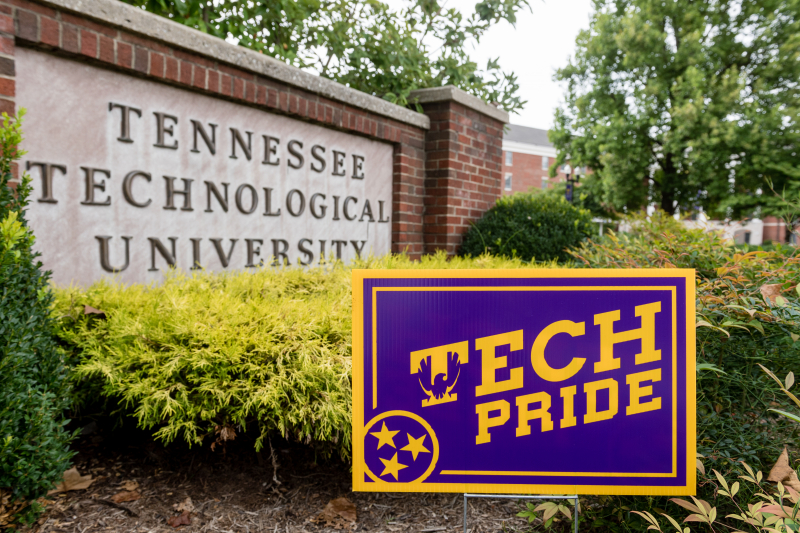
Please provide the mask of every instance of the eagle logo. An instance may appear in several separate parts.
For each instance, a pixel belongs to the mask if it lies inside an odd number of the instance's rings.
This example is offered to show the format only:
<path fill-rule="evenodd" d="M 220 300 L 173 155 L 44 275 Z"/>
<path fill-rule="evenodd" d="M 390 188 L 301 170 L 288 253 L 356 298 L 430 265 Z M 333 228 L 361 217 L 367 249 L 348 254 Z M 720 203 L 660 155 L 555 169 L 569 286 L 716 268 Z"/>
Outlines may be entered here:
<path fill-rule="evenodd" d="M 423 407 L 456 401 L 457 394 L 452 392 L 460 375 L 462 365 L 468 362 L 469 346 L 468 341 L 434 347 L 423 350 L 411 352 L 410 357 L 410 372 L 417 380 L 427 396 L 422 402 Z"/>
<path fill-rule="evenodd" d="M 460 374 L 460 365 L 458 353 L 448 352 L 447 367 L 447 373 L 439 373 L 431 380 L 432 373 L 430 363 L 430 356 L 420 362 L 420 368 L 417 374 L 420 384 L 430 398 L 434 398 L 439 401 L 446 395 L 450 396 L 451 390 L 455 385 Z M 426 385 L 430 383 L 430 387 Z"/>

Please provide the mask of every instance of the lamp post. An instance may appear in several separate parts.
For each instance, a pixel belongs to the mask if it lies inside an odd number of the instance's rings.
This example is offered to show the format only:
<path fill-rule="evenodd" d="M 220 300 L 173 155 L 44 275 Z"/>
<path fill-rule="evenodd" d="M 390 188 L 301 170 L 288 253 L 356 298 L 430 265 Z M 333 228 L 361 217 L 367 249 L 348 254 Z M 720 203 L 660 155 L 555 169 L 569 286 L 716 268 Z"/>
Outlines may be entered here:
<path fill-rule="evenodd" d="M 575 167 L 574 172 L 574 179 L 573 176 L 573 171 L 572 167 L 568 164 L 566 164 L 563 169 L 566 175 L 566 186 L 565 197 L 568 202 L 572 203 L 573 201 L 574 184 L 579 180 L 581 171 L 580 167 Z"/>
<path fill-rule="evenodd" d="M 571 176 L 572 169 L 570 165 L 566 164 L 563 168 L 563 170 L 566 175 L 566 185 L 565 198 L 570 204 L 573 200 L 573 182 Z"/>

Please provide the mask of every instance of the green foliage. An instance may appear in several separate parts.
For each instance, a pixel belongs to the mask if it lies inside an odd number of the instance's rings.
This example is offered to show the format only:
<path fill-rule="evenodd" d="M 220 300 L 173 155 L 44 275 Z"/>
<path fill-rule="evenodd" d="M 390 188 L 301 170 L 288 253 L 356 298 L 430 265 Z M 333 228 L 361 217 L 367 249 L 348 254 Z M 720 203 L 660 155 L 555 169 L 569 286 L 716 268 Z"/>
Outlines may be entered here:
<path fill-rule="evenodd" d="M 774 414 L 774 408 L 787 412 L 798 409 L 761 369 L 761 364 L 783 374 L 800 367 L 800 304 L 796 288 L 800 273 L 800 253 L 793 247 L 779 247 L 771 251 L 755 251 L 744 253 L 717 234 L 687 228 L 680 222 L 662 212 L 657 212 L 650 217 L 636 216 L 624 219 L 628 234 L 610 234 L 601 240 L 585 242 L 571 253 L 581 264 L 593 268 L 693 268 L 697 270 L 697 424 L 698 450 L 714 468 L 726 476 L 741 474 L 743 461 L 760 469 L 770 467 L 785 445 L 796 442 L 798 432 L 795 423 Z M 601 497 L 599 507 L 588 507 L 590 520 L 595 526 L 615 531 L 640 531 L 653 524 L 646 513 L 656 517 L 670 506 L 666 498 Z M 715 503 L 717 485 L 712 478 L 704 478 L 700 472 L 698 483 L 698 499 Z M 721 504 L 726 513 L 740 512 L 726 503 Z M 632 509 L 639 509 L 641 518 L 628 516 Z M 701 522 L 710 520 L 710 515 L 700 513 Z M 741 498 L 751 498 L 754 494 L 746 493 Z"/>
<path fill-rule="evenodd" d="M 555 522 L 559 520 L 558 515 L 561 514 L 568 520 L 572 520 L 572 514 L 568 507 L 562 503 L 550 502 L 545 502 L 537 505 L 526 501 L 525 510 L 518 512 L 516 516 L 527 519 L 529 524 L 531 524 L 538 520 L 540 520 L 545 530 L 550 529 Z M 540 517 L 536 514 L 542 510 L 542 516 Z M 569 502 L 574 504 L 573 500 L 568 500 Z"/>
<path fill-rule="evenodd" d="M 446 8 L 438 0 L 409 0 L 402 9 L 394 10 L 380 0 L 262 0 L 251 2 L 228 0 L 123 0 L 134 5 L 221 38 L 232 38 L 240 45 L 266 54 L 357 89 L 402 105 L 415 104 L 408 99 L 411 90 L 446 85 L 454 85 L 489 102 L 495 102 L 508 111 L 519 110 L 525 103 L 518 95 L 519 87 L 515 74 L 501 71 L 497 58 L 481 69 L 470 57 L 468 51 L 492 25 L 504 20 L 514 24 L 518 10 L 529 7 L 528 0 L 483 0 L 475 4 L 475 14 L 465 18 L 457 8 Z"/>
<path fill-rule="evenodd" d="M 59 317 L 59 336 L 73 354 L 80 403 L 84 406 L 100 396 L 108 402 L 104 409 L 133 416 L 140 427 L 153 430 L 156 438 L 167 443 L 180 438 L 191 444 L 222 442 L 236 432 L 253 431 L 257 435 L 256 448 L 261 449 L 272 434 L 314 445 L 322 455 L 334 453 L 349 458 L 351 443 L 351 379 L 352 319 L 351 268 L 335 262 L 309 269 L 261 269 L 253 273 L 171 273 L 161 285 L 146 286 L 99 282 L 85 290 L 73 287 L 56 290 L 55 316 Z M 487 257 L 447 261 L 443 253 L 414 263 L 402 255 L 354 263 L 357 268 L 521 268 L 524 262 Z M 83 312 L 85 304 L 104 312 L 105 318 Z"/>
<path fill-rule="evenodd" d="M 800 140 L 800 87 L 796 81 L 800 75 L 800 4 L 795 0 L 769 0 L 718 2 L 639 0 L 595 0 L 589 29 L 578 34 L 576 56 L 555 77 L 567 83 L 566 103 L 557 111 L 551 139 L 559 151 L 557 166 L 569 157 L 573 165 L 588 166 L 596 171 L 604 186 L 601 202 L 629 212 L 654 202 L 670 214 L 677 208 L 688 212 L 702 206 L 707 212 L 726 217 L 752 214 L 757 207 L 770 203 L 762 192 L 769 177 L 778 191 L 800 178 L 800 156 L 795 148 Z"/>
<path fill-rule="evenodd" d="M 459 253 L 465 256 L 476 256 L 487 253 L 505 257 L 518 257 L 526 261 L 538 260 L 543 261 L 557 260 L 562 262 L 568 260 L 569 256 L 566 250 L 578 244 L 593 232 L 592 217 L 588 211 L 575 207 L 562 198 L 530 193 L 519 193 L 502 198 L 476 222 L 472 226 L 465 235 Z"/>
<path fill-rule="evenodd" d="M 582 176 L 580 181 L 576 184 L 573 190 L 573 205 L 580 208 L 588 211 L 595 217 L 614 220 L 618 218 L 618 214 L 608 205 L 603 203 L 602 181 L 597 174 L 590 174 L 586 176 Z M 566 181 L 556 182 L 545 190 L 530 189 L 530 193 L 540 194 L 554 198 L 565 198 L 566 192 Z"/>
<path fill-rule="evenodd" d="M 25 174 L 15 192 L 8 186 L 12 175 L 12 163 L 22 155 L 16 148 L 22 139 L 20 128 L 21 112 L 17 118 L 9 118 L 4 112 L 0 136 L 0 274 L 0 528 L 8 519 L 4 507 L 8 505 L 26 521 L 33 519 L 41 509 L 35 500 L 44 496 L 68 467 L 71 454 L 68 447 L 71 436 L 65 431 L 63 414 L 68 405 L 67 370 L 62 352 L 58 348 L 52 333 L 53 325 L 50 315 L 51 294 L 47 287 L 48 273 L 41 272 L 37 254 L 30 249 L 35 239 L 25 221 L 24 212 L 31 189 L 29 177 Z"/>
<path fill-rule="evenodd" d="M 778 481 L 776 489 L 764 482 L 762 471 L 755 472 L 747 463 L 741 463 L 742 468 L 735 473 L 743 482 L 735 481 L 731 482 L 714 469 L 714 479 L 710 475 L 706 478 L 715 506 L 702 499 L 691 497 L 692 502 L 679 498 L 671 498 L 670 502 L 690 512 L 681 522 L 694 522 L 703 524 L 712 531 L 724 530 L 781 533 L 797 532 L 800 528 L 800 493 Z M 648 529 L 664 533 L 674 531 L 678 533 L 690 533 L 690 527 L 681 526 L 675 518 L 663 511 L 659 512 L 671 526 L 664 530 L 656 517 L 650 512 L 632 511 L 645 519 Z"/>

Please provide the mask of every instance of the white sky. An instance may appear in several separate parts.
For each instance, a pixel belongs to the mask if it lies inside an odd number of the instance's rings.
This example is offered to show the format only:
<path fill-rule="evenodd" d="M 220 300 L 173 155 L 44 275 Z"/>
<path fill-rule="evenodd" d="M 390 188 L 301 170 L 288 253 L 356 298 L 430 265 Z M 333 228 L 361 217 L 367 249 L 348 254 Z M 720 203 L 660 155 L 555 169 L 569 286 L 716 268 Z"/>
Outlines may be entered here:
<path fill-rule="evenodd" d="M 556 69 L 565 66 L 568 58 L 574 54 L 575 38 L 580 30 L 588 28 L 591 0 L 530 0 L 531 11 L 523 11 L 518 16 L 516 27 L 504 22 L 490 29 L 483 37 L 476 49 L 469 54 L 484 68 L 487 59 L 499 57 L 502 70 L 515 72 L 518 76 L 521 97 L 528 102 L 518 115 L 511 114 L 511 123 L 520 125 L 545 129 L 552 127 L 554 110 L 562 100 L 563 89 L 552 78 Z M 472 14 L 476 0 L 448 0 L 444 6 L 457 8 L 466 15 Z M 394 8 L 402 6 L 402 0 L 383 0 Z"/>

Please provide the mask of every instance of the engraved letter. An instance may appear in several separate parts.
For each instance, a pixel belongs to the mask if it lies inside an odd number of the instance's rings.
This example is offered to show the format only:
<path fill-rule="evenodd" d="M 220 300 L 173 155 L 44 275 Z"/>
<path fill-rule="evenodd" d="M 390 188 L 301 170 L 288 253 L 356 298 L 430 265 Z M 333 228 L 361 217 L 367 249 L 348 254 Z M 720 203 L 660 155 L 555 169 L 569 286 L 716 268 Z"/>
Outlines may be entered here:
<path fill-rule="evenodd" d="M 356 254 L 359 259 L 361 257 L 361 253 L 365 245 L 366 241 L 358 241 L 351 240 L 350 242 L 356 250 Z M 360 242 L 360 246 L 357 244 Z"/>
<path fill-rule="evenodd" d="M 190 270 L 198 270 L 202 269 L 201 265 L 200 252 L 200 246 L 201 238 L 190 238 L 192 245 L 193 265 Z"/>
<path fill-rule="evenodd" d="M 309 239 L 305 238 L 298 241 L 298 249 L 307 257 L 307 261 L 298 260 L 299 264 L 305 266 L 309 265 L 313 262 L 314 258 L 314 254 L 310 249 L 306 247 L 304 243 L 312 244 L 314 242 Z"/>
<path fill-rule="evenodd" d="M 326 196 L 320 193 L 316 193 L 310 198 L 309 205 L 310 211 L 313 217 L 318 219 L 322 219 L 325 215 L 327 207 L 326 205 L 320 205 L 318 212 L 317 209 L 316 202 L 317 198 L 322 198 L 320 199 L 325 200 Z"/>
<path fill-rule="evenodd" d="M 259 239 L 245 239 L 246 243 L 247 251 L 247 261 L 245 266 L 246 268 L 260 266 L 264 263 L 262 258 L 257 265 L 253 263 L 256 256 L 260 255 L 261 247 L 263 244 L 263 240 Z M 255 246 L 255 243 L 258 243 L 258 246 Z"/>
<path fill-rule="evenodd" d="M 152 199 L 148 199 L 143 203 L 138 202 L 134 199 L 132 189 L 132 182 L 135 177 L 144 177 L 149 183 L 151 180 L 151 174 L 141 171 L 132 171 L 126 175 L 123 181 L 123 194 L 126 201 L 135 207 L 144 208 L 151 204 Z"/>
<path fill-rule="evenodd" d="M 283 265 L 290 266 L 290 262 L 287 253 L 289 245 L 287 241 L 283 239 L 272 239 L 273 249 L 273 261 L 272 266 Z"/>
<path fill-rule="evenodd" d="M 238 239 L 229 239 L 231 243 L 229 250 L 227 254 L 224 253 L 221 243 L 222 239 L 220 238 L 210 238 L 216 250 L 222 266 L 223 268 L 227 268 L 230 262 L 231 257 L 236 243 Z"/>
<path fill-rule="evenodd" d="M 345 158 L 346 153 L 333 150 L 333 168 L 332 175 L 337 176 L 344 176 L 345 174 L 344 164 Z"/>
<path fill-rule="evenodd" d="M 178 120 L 177 117 L 166 114 L 167 113 L 153 112 L 156 118 L 157 132 L 157 142 L 153 145 L 156 147 L 164 148 L 173 150 L 178 148 L 178 142 L 176 139 L 174 143 L 169 145 L 165 144 L 165 135 L 173 136 L 174 134 L 173 126 L 177 124 Z M 174 121 L 174 124 L 167 126 L 165 123 L 166 120 Z"/>
<path fill-rule="evenodd" d="M 379 215 L 378 222 L 381 223 L 388 223 L 390 219 L 388 217 L 385 219 L 383 218 L 384 212 L 384 201 L 378 201 L 379 205 Z"/>
<path fill-rule="evenodd" d="M 200 153 L 197 147 L 198 133 L 199 133 L 212 155 L 215 155 L 216 147 L 216 130 L 217 124 L 209 123 L 211 130 L 211 136 L 209 137 L 202 124 L 198 121 L 192 119 L 191 121 L 193 126 L 193 147 L 191 152 Z"/>
<path fill-rule="evenodd" d="M 316 172 L 320 173 L 325 170 L 326 166 L 326 162 L 324 158 L 325 147 L 318 145 L 314 145 L 311 150 L 312 157 L 320 164 L 316 167 L 314 163 L 311 164 L 311 169 Z"/>
<path fill-rule="evenodd" d="M 342 209 L 344 216 L 347 220 L 354 220 L 357 215 L 350 216 L 349 213 L 348 207 L 351 202 L 357 203 L 357 198 L 350 196 L 345 199 L 343 203 L 343 209 Z"/>
<path fill-rule="evenodd" d="M 53 169 L 59 170 L 62 174 L 66 174 L 67 170 L 67 166 L 40 162 L 36 162 L 28 161 L 26 164 L 26 169 L 29 170 L 33 167 L 39 167 L 41 172 L 42 186 L 42 196 L 36 201 L 43 203 L 57 203 L 57 200 L 53 196 L 52 180 L 53 174 Z"/>
<path fill-rule="evenodd" d="M 193 179 L 182 178 L 184 185 L 184 190 L 175 190 L 174 185 L 175 179 L 174 177 L 162 176 L 166 181 L 166 204 L 162 209 L 169 210 L 175 210 L 174 201 L 174 195 L 182 195 L 184 198 L 184 204 L 181 210 L 186 211 L 193 211 L 191 204 L 191 190 Z"/>
<path fill-rule="evenodd" d="M 207 208 L 204 212 L 214 212 L 211 208 L 211 196 L 213 193 L 224 212 L 228 212 L 228 189 L 229 183 L 222 183 L 224 193 L 224 197 L 213 182 L 205 181 L 207 192 Z"/>
<path fill-rule="evenodd" d="M 174 267 L 176 263 L 176 245 L 177 237 L 168 237 L 168 239 L 171 243 L 171 251 L 167 250 L 163 243 L 157 238 L 148 237 L 151 247 L 151 268 L 147 271 L 158 271 L 155 265 L 155 251 L 158 250 L 161 255 L 166 261 L 170 267 Z"/>
<path fill-rule="evenodd" d="M 281 212 L 280 208 L 278 208 L 277 212 L 273 212 L 271 208 L 272 208 L 272 188 L 264 188 L 265 196 L 265 209 L 264 216 L 280 216 Z"/>
<path fill-rule="evenodd" d="M 367 216 L 369 220 L 369 222 L 374 222 L 375 220 L 372 211 L 371 206 L 368 199 L 366 201 L 365 199 L 365 204 L 360 218 L 359 221 L 363 221 L 365 216 Z"/>
<path fill-rule="evenodd" d="M 265 146 L 265 152 L 264 159 L 261 164 L 278 165 L 280 162 L 280 158 L 272 158 L 277 152 L 277 146 L 281 139 L 265 135 L 263 135 Z"/>
<path fill-rule="evenodd" d="M 98 169 L 86 167 L 81 167 L 85 174 L 85 186 L 86 196 L 85 200 L 80 203 L 83 205 L 111 205 L 111 200 L 110 196 L 103 201 L 96 201 L 95 196 L 95 190 L 98 189 L 105 192 L 105 181 L 97 182 L 95 180 L 95 173 L 101 173 L 106 175 L 106 179 L 110 179 L 110 171 L 108 170 Z"/>
<path fill-rule="evenodd" d="M 342 245 L 346 246 L 347 245 L 347 241 L 339 240 L 332 240 L 331 243 L 332 243 L 332 247 L 335 246 L 336 248 L 336 259 L 341 259 L 342 257 Z"/>
<path fill-rule="evenodd" d="M 304 196 L 300 190 L 294 189 L 288 193 L 286 200 L 286 204 L 287 210 L 291 216 L 297 217 L 301 215 L 304 211 L 305 207 L 305 200 Z M 299 205 L 296 211 L 293 208 L 293 197 L 298 195 L 299 199 Z"/>
<path fill-rule="evenodd" d="M 363 165 L 364 161 L 364 157 L 363 156 L 352 154 L 353 162 L 353 170 L 352 179 L 364 179 Z"/>
<path fill-rule="evenodd" d="M 109 112 L 113 111 L 114 108 L 120 108 L 121 112 L 121 133 L 117 140 L 126 143 L 132 143 L 133 141 L 130 137 L 130 113 L 134 111 L 139 117 L 143 116 L 141 110 L 136 108 L 114 103 L 109 101 Z"/>
<path fill-rule="evenodd" d="M 130 236 L 121 236 L 125 243 L 125 261 L 123 267 L 115 267 L 111 265 L 109 257 L 109 240 L 113 237 L 109 236 L 96 236 L 95 238 L 99 241 L 100 249 L 100 260 L 101 266 L 105 271 L 114 273 L 124 271 L 129 265 L 129 241 L 133 238 Z"/>
<path fill-rule="evenodd" d="M 244 153 L 247 160 L 251 160 L 252 132 L 246 131 L 247 137 L 247 141 L 246 146 L 242 136 L 238 129 L 230 128 L 232 135 L 232 152 L 230 158 L 237 159 L 236 152 L 236 144 L 238 143 Z"/>
<path fill-rule="evenodd" d="M 295 140 L 290 140 L 287 146 L 288 151 L 292 155 L 296 157 L 296 162 L 290 159 L 287 164 L 292 168 L 298 169 L 302 167 L 304 163 L 304 158 L 301 152 L 297 148 L 298 146 L 301 150 L 303 147 L 303 143 L 299 141 Z"/>
<path fill-rule="evenodd" d="M 235 196 L 235 202 L 238 209 L 244 214 L 251 214 L 256 210 L 258 201 L 256 188 L 249 184 L 242 184 L 237 188 Z M 250 190 L 251 204 L 246 210 L 243 204 L 243 194 L 245 190 Z"/>

